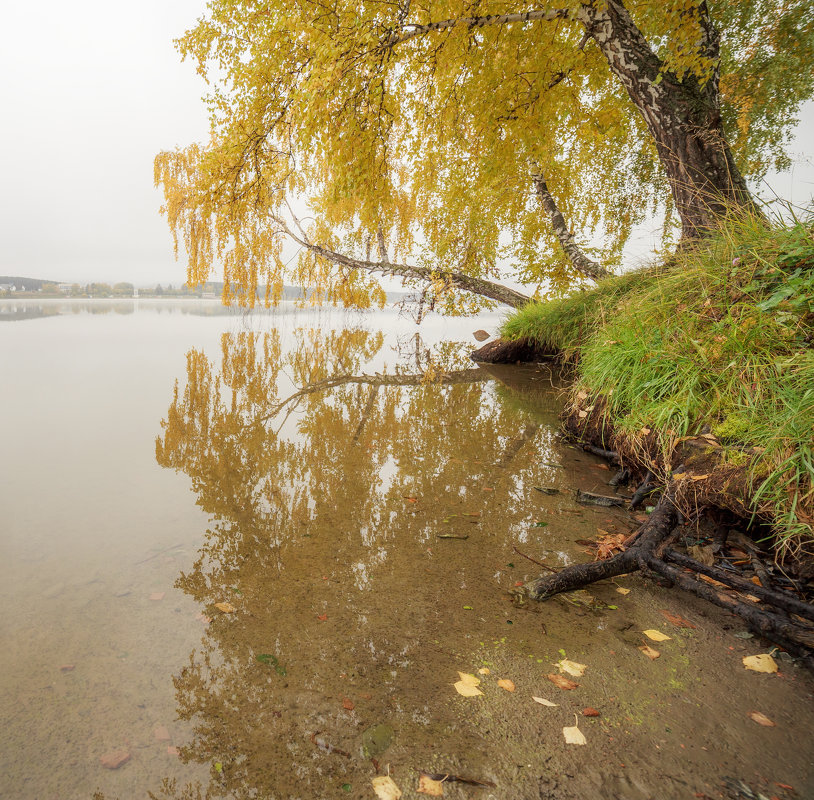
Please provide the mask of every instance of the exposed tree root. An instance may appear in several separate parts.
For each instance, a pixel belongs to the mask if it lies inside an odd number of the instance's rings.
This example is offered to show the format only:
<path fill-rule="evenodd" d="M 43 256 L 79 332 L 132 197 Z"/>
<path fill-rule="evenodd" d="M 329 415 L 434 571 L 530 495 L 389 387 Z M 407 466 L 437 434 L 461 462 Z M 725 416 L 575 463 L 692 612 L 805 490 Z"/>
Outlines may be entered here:
<path fill-rule="evenodd" d="M 808 666 L 814 666 L 814 626 L 806 621 L 814 621 L 814 606 L 770 585 L 759 585 L 732 572 L 702 563 L 674 549 L 673 545 L 678 537 L 677 525 L 679 514 L 675 503 L 676 483 L 671 482 L 646 522 L 627 542 L 627 549 L 609 559 L 569 566 L 553 575 L 542 576 L 522 587 L 521 593 L 533 599 L 544 600 L 560 593 L 582 588 L 594 582 L 638 571 L 646 576 L 679 588 L 727 610 L 742 619 L 756 632 L 805 660 Z M 701 576 L 712 580 L 707 583 Z"/>

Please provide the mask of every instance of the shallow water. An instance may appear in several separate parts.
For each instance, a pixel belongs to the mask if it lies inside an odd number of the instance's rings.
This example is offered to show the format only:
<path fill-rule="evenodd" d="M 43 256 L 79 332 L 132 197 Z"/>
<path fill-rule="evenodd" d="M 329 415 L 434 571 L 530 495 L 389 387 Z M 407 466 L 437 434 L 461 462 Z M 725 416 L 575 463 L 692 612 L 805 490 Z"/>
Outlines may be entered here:
<path fill-rule="evenodd" d="M 729 778 L 765 789 L 776 782 L 811 788 L 811 739 L 802 709 L 812 710 L 810 678 L 789 664 L 779 677 L 745 673 L 741 655 L 763 651 L 720 615 L 632 577 L 600 585 L 575 598 L 515 609 L 506 590 L 540 572 L 532 558 L 555 567 L 588 557 L 574 540 L 627 530 L 635 523 L 622 511 L 580 507 L 572 500 L 574 487 L 608 493 L 609 472 L 596 460 L 557 439 L 558 379 L 546 369 L 475 369 L 465 356 L 473 329 L 495 329 L 500 317 L 431 322 L 420 329 L 391 311 L 364 315 L 292 310 L 243 316 L 202 301 L 0 303 L 3 433 L 0 587 L 5 647 L 0 655 L 0 719 L 9 737 L 0 757 L 3 797 L 85 798 L 98 788 L 107 798 L 180 797 L 191 782 L 211 797 L 372 797 L 371 777 L 388 769 L 407 797 L 415 797 L 419 771 L 460 775 L 495 784 L 495 788 L 446 783 L 447 797 L 678 797 L 715 791 Z M 563 692 L 545 679 L 563 655 L 589 666 L 578 690 Z M 588 746 L 565 745 L 562 731 L 587 705 L 599 709 L 600 717 L 579 718 Z M 459 675 L 485 668 L 480 697 L 462 698 L 452 686 Z M 672 636 L 653 663 L 637 649 L 649 627 Z M 659 610 L 689 616 L 697 628 L 671 628 Z M 130 756 L 118 770 L 105 769 L 99 758 L 117 750 Z M 778 723 L 761 729 L 745 716 L 754 706 Z M 514 681 L 514 693 L 496 686 L 499 677 Z M 531 696 L 548 698 L 559 706 L 541 707 Z"/>

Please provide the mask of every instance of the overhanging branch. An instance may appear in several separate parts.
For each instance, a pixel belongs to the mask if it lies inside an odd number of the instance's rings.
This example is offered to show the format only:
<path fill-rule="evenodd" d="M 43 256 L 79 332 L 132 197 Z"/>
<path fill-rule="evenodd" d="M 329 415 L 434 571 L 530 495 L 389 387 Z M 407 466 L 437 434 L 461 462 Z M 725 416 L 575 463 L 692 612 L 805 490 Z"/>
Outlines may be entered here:
<path fill-rule="evenodd" d="M 568 11 L 564 9 L 539 9 L 525 12 L 471 17 L 455 18 L 423 24 L 416 24 L 408 23 L 403 27 L 408 29 L 401 32 L 394 31 L 378 46 L 382 51 L 415 38 L 430 33 L 439 32 L 461 26 L 471 29 L 489 26 L 502 25 L 519 22 L 542 21 L 551 21 L 568 17 Z"/>
<path fill-rule="evenodd" d="M 373 274 L 421 280 L 430 283 L 442 282 L 451 288 L 460 289 L 516 308 L 520 307 L 529 301 L 529 297 L 508 287 L 483 279 L 450 270 L 433 270 L 418 266 L 393 263 L 387 260 L 373 261 L 358 259 L 339 253 L 309 241 L 304 233 L 296 234 L 282 219 L 275 220 L 293 240 L 316 255 L 334 263 Z"/>
<path fill-rule="evenodd" d="M 593 280 L 598 280 L 609 276 L 610 274 L 604 267 L 590 259 L 577 244 L 566 223 L 564 218 L 548 188 L 544 176 L 536 171 L 532 176 L 534 186 L 541 203 L 549 218 L 551 226 L 568 258 L 577 271 Z"/>

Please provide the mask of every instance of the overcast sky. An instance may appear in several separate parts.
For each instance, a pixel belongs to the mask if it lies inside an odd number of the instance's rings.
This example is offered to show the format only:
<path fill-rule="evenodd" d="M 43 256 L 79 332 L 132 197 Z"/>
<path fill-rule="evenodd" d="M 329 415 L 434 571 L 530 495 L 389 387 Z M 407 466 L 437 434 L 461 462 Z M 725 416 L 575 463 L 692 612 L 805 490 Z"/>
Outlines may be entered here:
<path fill-rule="evenodd" d="M 38 3 L 5 3 L 0 63 L 4 79 L 0 88 L 0 166 L 2 177 L 0 200 L 0 273 L 58 280 L 181 284 L 185 277 L 184 263 L 174 261 L 170 233 L 158 211 L 162 198 L 152 183 L 152 161 L 158 151 L 208 138 L 208 121 L 201 97 L 206 88 L 190 62 L 182 63 L 171 42 L 204 13 L 204 0 L 142 0 L 136 4 L 103 0 L 42 0 Z M 814 106 L 808 105 L 793 151 L 796 157 L 795 175 L 772 178 L 778 192 L 804 204 L 814 192 Z"/>

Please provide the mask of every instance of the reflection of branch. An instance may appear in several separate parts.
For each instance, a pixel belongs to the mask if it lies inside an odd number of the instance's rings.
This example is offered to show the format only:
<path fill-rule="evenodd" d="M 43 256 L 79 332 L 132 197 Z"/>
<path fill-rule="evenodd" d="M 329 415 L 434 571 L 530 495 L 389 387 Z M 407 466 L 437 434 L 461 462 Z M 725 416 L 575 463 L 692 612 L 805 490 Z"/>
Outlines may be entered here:
<path fill-rule="evenodd" d="M 497 468 L 506 468 L 511 462 L 529 441 L 533 439 L 540 427 L 539 423 L 532 423 L 524 427 L 522 431 L 510 440 L 503 453 L 494 466 Z"/>
<path fill-rule="evenodd" d="M 380 386 L 378 385 L 372 385 L 369 391 L 367 402 L 355 432 L 352 438 L 352 444 L 357 444 L 363 430 L 373 410 Z"/>
<path fill-rule="evenodd" d="M 367 385 L 376 387 L 385 386 L 416 386 L 425 383 L 432 383 L 446 385 L 482 382 L 488 380 L 490 376 L 484 371 L 480 367 L 448 373 L 429 380 L 426 374 L 358 375 L 339 375 L 324 379 L 307 385 L 275 405 L 269 413 L 255 419 L 253 424 L 263 423 L 274 417 L 288 404 L 305 396 L 328 390 L 345 385 Z"/>

